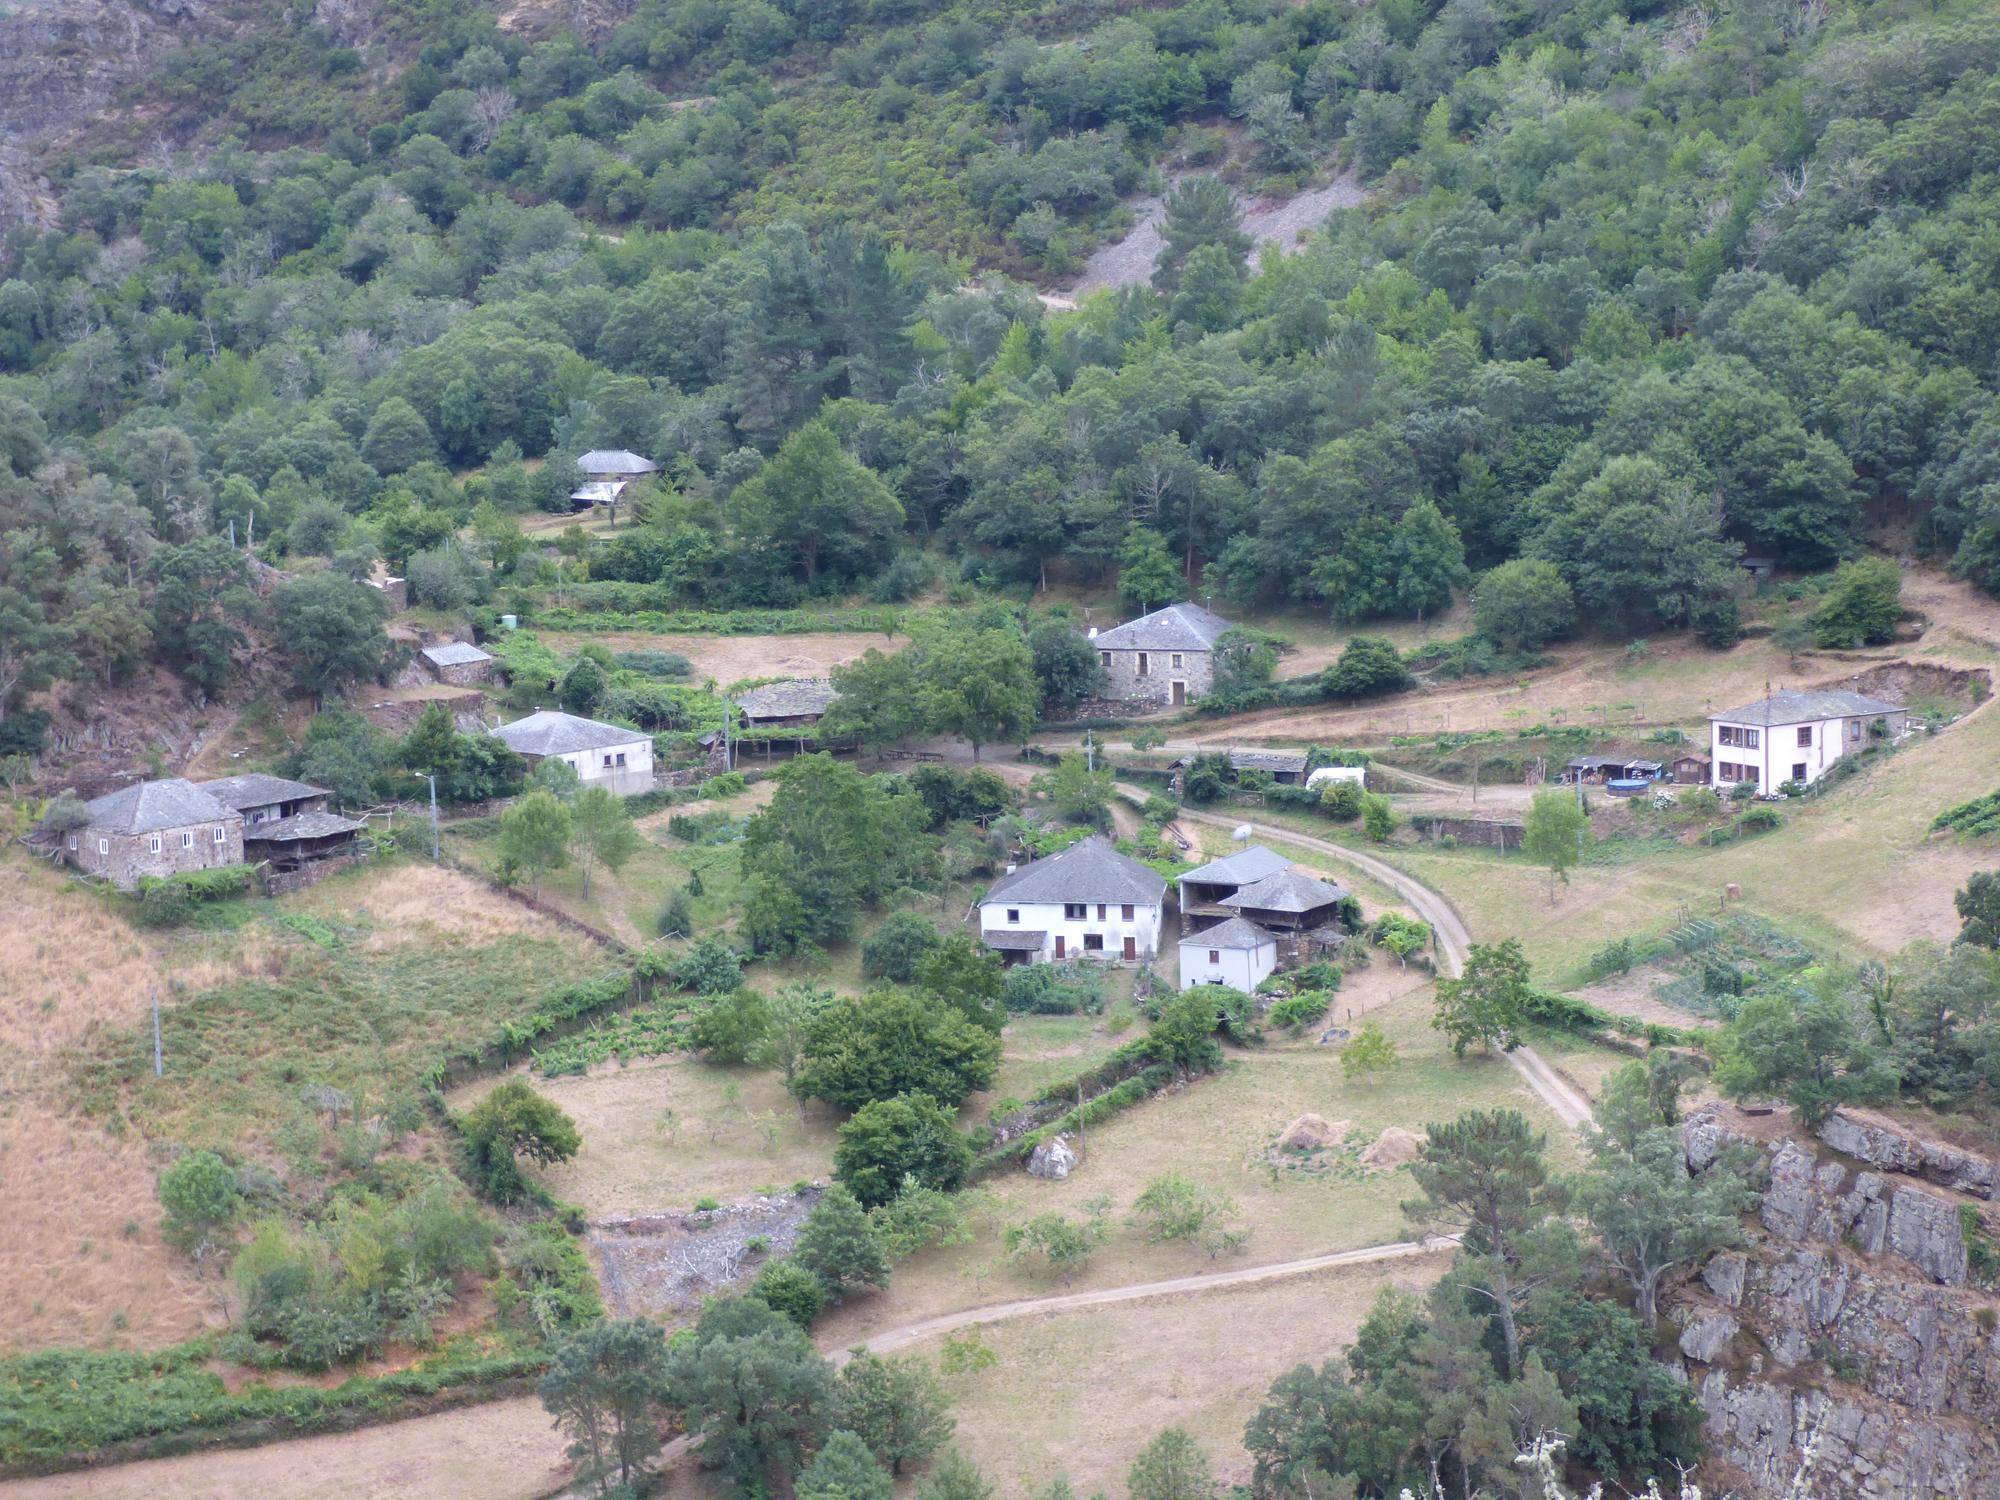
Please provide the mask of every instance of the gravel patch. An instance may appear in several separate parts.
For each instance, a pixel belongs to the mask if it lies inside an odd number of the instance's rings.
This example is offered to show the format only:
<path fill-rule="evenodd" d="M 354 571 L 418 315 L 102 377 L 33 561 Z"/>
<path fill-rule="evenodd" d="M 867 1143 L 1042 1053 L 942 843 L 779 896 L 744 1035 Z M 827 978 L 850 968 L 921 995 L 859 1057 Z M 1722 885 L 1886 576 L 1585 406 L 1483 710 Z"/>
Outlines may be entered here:
<path fill-rule="evenodd" d="M 601 1264 L 606 1297 L 618 1317 L 696 1312 L 706 1298 L 755 1273 L 762 1264 L 791 1251 L 801 1226 L 824 1190 L 817 1184 L 803 1191 L 763 1195 L 714 1210 L 651 1214 L 594 1222 L 586 1235 Z M 765 1243 L 761 1253 L 752 1255 L 749 1241 L 761 1238 Z"/>

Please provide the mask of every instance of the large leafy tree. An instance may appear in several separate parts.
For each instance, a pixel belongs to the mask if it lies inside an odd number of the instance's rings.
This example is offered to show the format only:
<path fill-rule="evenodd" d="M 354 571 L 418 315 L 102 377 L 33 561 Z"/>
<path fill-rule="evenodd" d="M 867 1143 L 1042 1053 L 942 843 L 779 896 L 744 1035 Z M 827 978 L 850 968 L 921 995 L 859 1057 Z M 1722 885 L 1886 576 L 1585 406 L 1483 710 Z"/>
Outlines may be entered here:
<path fill-rule="evenodd" d="M 1534 795 L 1524 821 L 1523 848 L 1529 857 L 1550 871 L 1549 897 L 1551 906 L 1556 902 L 1558 881 L 1567 885 L 1569 871 L 1580 859 L 1589 837 L 1589 818 L 1575 791 L 1546 789 Z"/>
<path fill-rule="evenodd" d="M 1450 1038 L 1455 1055 L 1461 1056 L 1472 1043 L 1512 1050 L 1532 996 L 1531 973 L 1518 939 L 1508 938 L 1496 944 L 1473 945 L 1459 976 L 1441 979 L 1437 984 L 1432 1026 Z"/>
<path fill-rule="evenodd" d="M 383 627 L 385 605 L 379 591 L 332 573 L 300 578 L 275 590 L 271 602 L 279 631 L 298 686 L 323 702 L 327 695 L 383 672 L 390 646 Z"/>
<path fill-rule="evenodd" d="M 705 1467 L 723 1469 L 741 1494 L 761 1493 L 775 1480 L 796 1470 L 821 1437 L 833 1382 L 829 1367 L 797 1325 L 756 1298 L 711 1302 L 687 1342 L 679 1343 L 670 1356 L 665 1385 L 670 1403 L 682 1411 L 685 1426 Z"/>
<path fill-rule="evenodd" d="M 669 1351 L 660 1325 L 642 1318 L 597 1324 L 571 1334 L 559 1347 L 536 1389 L 544 1407 L 571 1438 L 571 1454 L 580 1460 L 579 1477 L 596 1485 L 599 1494 L 609 1493 L 614 1483 L 621 1491 L 638 1480 L 647 1461 L 660 1450 L 660 1407 L 666 1392 Z"/>
<path fill-rule="evenodd" d="M 754 545 L 779 551 L 809 587 L 826 571 L 850 578 L 883 559 L 903 518 L 902 505 L 879 477 L 846 452 L 829 426 L 812 421 L 787 438 L 769 464 L 739 488 L 732 502 L 739 531 Z"/>
<path fill-rule="evenodd" d="M 1001 1051 L 998 1037 L 952 1008 L 941 1007 L 915 992 L 891 989 L 839 998 L 816 1013 L 808 1033 L 806 1061 L 796 1086 L 803 1097 L 820 1098 L 849 1111 L 906 1094 L 922 1094 L 948 1107 L 955 1107 L 969 1094 L 991 1085 Z M 898 1177 L 885 1184 L 892 1196 Z"/>
<path fill-rule="evenodd" d="M 879 1206 L 894 1199 L 907 1183 L 947 1192 L 962 1186 L 972 1163 L 971 1147 L 959 1132 L 952 1114 L 930 1097 L 918 1093 L 865 1103 L 840 1128 L 834 1163 L 837 1176 L 866 1206 Z"/>
<path fill-rule="evenodd" d="M 778 771 L 778 791 L 746 828 L 743 863 L 747 874 L 765 883 L 759 897 L 787 904 L 806 939 L 820 941 L 849 936 L 859 911 L 920 869 L 935 842 L 922 832 L 929 820 L 921 798 L 822 753 L 794 758 Z"/>

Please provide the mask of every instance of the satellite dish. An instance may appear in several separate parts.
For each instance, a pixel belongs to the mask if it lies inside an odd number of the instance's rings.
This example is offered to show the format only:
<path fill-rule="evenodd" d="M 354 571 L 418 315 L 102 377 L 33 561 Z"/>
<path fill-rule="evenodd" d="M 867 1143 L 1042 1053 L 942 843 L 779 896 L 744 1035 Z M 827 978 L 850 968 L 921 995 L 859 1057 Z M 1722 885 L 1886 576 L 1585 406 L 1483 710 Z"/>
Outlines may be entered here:
<path fill-rule="evenodd" d="M 1231 835 L 1233 840 L 1239 842 L 1248 841 L 1254 834 L 1253 826 L 1246 823 L 1237 826 Z"/>

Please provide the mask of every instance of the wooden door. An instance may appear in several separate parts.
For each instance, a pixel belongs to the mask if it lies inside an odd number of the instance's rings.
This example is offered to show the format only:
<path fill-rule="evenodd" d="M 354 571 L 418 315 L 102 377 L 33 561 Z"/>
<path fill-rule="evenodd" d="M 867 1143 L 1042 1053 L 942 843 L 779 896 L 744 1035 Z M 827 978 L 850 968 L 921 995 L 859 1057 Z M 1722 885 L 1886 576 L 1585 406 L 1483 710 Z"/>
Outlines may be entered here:
<path fill-rule="evenodd" d="M 1134 936 L 1128 935 L 1124 937 L 1123 956 L 1126 961 L 1134 961 L 1136 957 L 1136 940 Z"/>
<path fill-rule="evenodd" d="M 1059 933 L 1055 938 L 1055 958 L 1059 960 L 1066 958 L 1065 945 L 1065 937 Z"/>
<path fill-rule="evenodd" d="M 1171 684 L 1171 702 L 1173 706 L 1185 706 L 1187 699 L 1185 682 L 1177 680 Z"/>

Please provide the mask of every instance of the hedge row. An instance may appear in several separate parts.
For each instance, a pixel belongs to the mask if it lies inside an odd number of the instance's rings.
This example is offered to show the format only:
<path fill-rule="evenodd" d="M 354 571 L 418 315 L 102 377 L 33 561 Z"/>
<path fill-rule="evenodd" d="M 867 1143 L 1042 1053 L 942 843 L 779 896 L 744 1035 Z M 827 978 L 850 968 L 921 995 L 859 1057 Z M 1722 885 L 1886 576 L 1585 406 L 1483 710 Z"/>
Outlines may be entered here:
<path fill-rule="evenodd" d="M 1581 1034 L 1594 1034 L 1608 1030 L 1645 1041 L 1650 1046 L 1701 1046 L 1705 1037 L 1697 1030 L 1672 1027 L 1615 1014 L 1569 995 L 1537 990 L 1531 992 L 1525 1011 L 1532 1020 L 1556 1029 Z"/>
<path fill-rule="evenodd" d="M 553 994 L 530 1016 L 501 1023 L 496 1034 L 483 1042 L 470 1043 L 439 1059 L 425 1074 L 420 1084 L 430 1102 L 443 1113 L 445 1089 L 473 1075 L 507 1067 L 529 1053 L 536 1042 L 549 1039 L 604 1012 L 623 1009 L 649 998 L 654 982 L 664 976 L 665 960 L 647 950 L 631 970 L 573 984 Z"/>
<path fill-rule="evenodd" d="M 537 628 L 571 631 L 625 631 L 655 633 L 739 635 L 773 635 L 833 632 L 890 634 L 900 628 L 905 612 L 890 607 L 816 610 L 754 609 L 719 611 L 678 609 L 651 585 L 603 582 L 584 584 L 570 591 L 573 604 L 535 609 L 530 619 Z"/>

